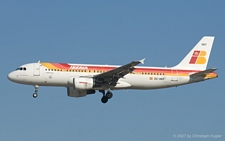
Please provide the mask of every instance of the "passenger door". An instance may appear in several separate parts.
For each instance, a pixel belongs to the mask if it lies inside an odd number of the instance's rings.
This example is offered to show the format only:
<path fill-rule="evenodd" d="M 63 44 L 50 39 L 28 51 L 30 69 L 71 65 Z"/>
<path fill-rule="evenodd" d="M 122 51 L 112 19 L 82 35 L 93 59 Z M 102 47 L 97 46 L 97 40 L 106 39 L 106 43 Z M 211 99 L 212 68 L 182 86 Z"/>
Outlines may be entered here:
<path fill-rule="evenodd" d="M 172 81 L 177 82 L 178 80 L 178 71 L 176 70 L 171 70 L 172 75 L 171 80 Z"/>
<path fill-rule="evenodd" d="M 33 75 L 36 76 L 40 76 L 40 64 L 34 64 L 34 68 Z"/>

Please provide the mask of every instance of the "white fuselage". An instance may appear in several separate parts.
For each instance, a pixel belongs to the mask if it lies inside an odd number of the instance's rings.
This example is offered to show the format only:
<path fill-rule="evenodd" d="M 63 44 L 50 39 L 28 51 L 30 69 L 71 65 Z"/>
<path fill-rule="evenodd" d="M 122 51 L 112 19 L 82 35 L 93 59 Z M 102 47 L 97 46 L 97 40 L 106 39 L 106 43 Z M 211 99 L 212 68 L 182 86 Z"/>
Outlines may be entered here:
<path fill-rule="evenodd" d="M 26 68 L 26 70 L 18 70 L 11 72 L 8 76 L 9 79 L 17 83 L 30 85 L 49 86 L 51 86 L 72 87 L 71 83 L 69 83 L 70 78 L 78 77 L 82 76 L 91 77 L 100 73 L 100 71 L 95 73 L 91 72 L 77 72 L 69 70 L 65 71 L 55 70 L 50 70 L 44 66 L 39 64 L 40 63 L 29 63 L 31 64 L 26 64 L 21 66 L 20 68 Z M 141 72 L 131 73 L 128 74 L 122 78 L 119 79 L 118 84 L 112 89 L 152 89 L 163 88 L 181 85 L 186 84 L 191 82 L 190 79 L 189 75 L 183 76 L 179 76 L 178 72 L 179 71 L 168 68 L 160 68 L 140 67 L 136 67 L 136 69 L 150 69 L 150 71 L 156 69 L 156 71 L 152 73 Z M 164 70 L 171 73 L 173 75 L 166 75 L 166 73 L 163 73 L 163 69 Z M 120 86 L 119 83 L 123 83 L 123 82 L 130 84 L 129 86 L 127 85 Z M 106 67 L 119 67 L 117 66 L 109 66 L 107 65 Z M 156 72 L 160 69 L 162 73 L 158 73 Z M 101 65 L 101 67 L 105 67 L 104 65 Z M 79 64 L 78 64 L 80 66 L 84 66 Z"/>

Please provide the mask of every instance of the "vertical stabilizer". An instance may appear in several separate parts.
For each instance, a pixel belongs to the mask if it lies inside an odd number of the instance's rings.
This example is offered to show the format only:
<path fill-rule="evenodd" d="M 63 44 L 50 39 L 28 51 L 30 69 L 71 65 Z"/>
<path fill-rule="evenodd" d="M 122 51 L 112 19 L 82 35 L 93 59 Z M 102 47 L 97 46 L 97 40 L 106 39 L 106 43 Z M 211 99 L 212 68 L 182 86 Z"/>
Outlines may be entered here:
<path fill-rule="evenodd" d="M 210 55 L 210 54 L 212 47 L 214 39 L 214 37 L 212 36 L 204 36 L 196 45 L 186 56 L 178 65 L 173 68 L 180 69 L 198 70 L 206 70 L 206 69 Z"/>

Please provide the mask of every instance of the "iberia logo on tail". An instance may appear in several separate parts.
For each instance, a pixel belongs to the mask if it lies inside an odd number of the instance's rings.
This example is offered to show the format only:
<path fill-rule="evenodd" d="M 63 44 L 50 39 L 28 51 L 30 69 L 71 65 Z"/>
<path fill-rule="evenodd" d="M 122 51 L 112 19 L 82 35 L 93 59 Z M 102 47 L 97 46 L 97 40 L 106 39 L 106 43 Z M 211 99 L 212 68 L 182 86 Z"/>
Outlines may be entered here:
<path fill-rule="evenodd" d="M 189 63 L 190 64 L 205 64 L 206 62 L 206 57 L 205 59 L 206 53 L 206 51 L 201 51 L 195 50 Z"/>

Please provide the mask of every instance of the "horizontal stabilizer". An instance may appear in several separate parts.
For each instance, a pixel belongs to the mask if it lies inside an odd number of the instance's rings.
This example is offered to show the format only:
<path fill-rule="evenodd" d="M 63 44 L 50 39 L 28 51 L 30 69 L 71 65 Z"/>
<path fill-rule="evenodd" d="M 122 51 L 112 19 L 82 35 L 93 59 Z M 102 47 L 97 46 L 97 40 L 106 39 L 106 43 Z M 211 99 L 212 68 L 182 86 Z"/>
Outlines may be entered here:
<path fill-rule="evenodd" d="M 203 78 L 207 75 L 211 73 L 216 70 L 218 70 L 216 68 L 212 68 L 210 69 L 209 69 L 195 73 L 190 75 L 190 77 L 194 79 L 199 78 Z"/>

